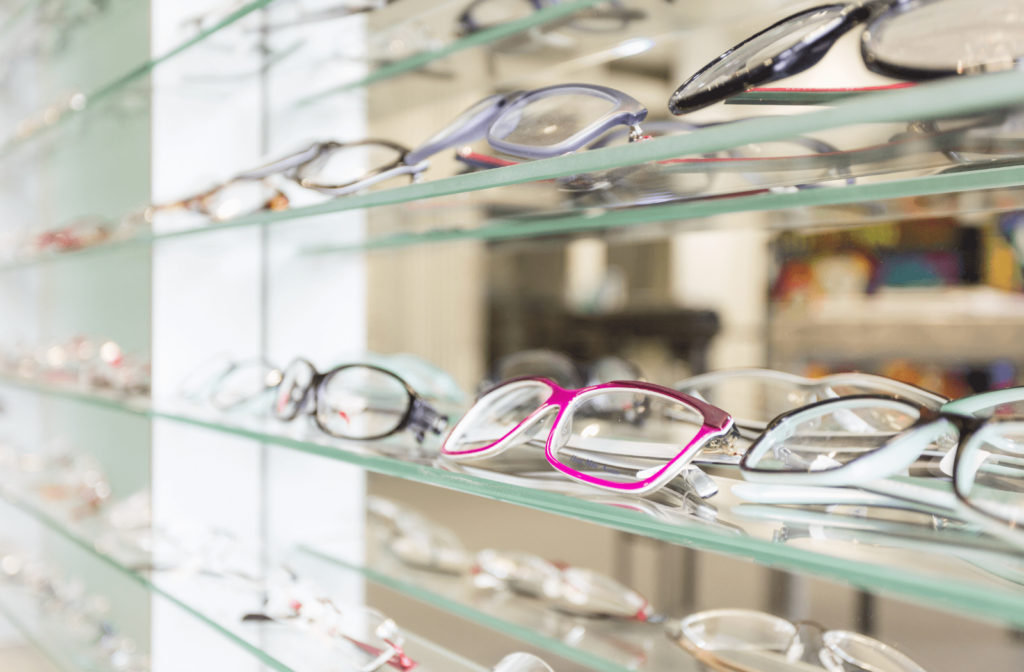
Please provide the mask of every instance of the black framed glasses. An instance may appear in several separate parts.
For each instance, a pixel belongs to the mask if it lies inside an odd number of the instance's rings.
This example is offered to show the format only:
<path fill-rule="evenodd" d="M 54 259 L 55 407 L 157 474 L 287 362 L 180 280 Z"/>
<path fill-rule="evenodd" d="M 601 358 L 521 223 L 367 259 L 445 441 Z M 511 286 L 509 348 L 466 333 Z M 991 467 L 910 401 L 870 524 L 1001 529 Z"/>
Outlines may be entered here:
<path fill-rule="evenodd" d="M 1019 12 L 994 0 L 877 0 L 869 2 L 821 5 L 793 14 L 738 44 L 702 68 L 679 87 L 670 98 L 668 106 L 672 114 L 680 115 L 700 109 L 752 88 L 800 73 L 816 65 L 842 36 L 857 26 L 867 24 L 861 38 L 861 54 L 866 67 L 873 72 L 898 79 L 920 81 L 955 75 L 972 74 L 1014 68 L 1024 56 L 1024 42 L 1017 38 L 1022 19 Z M 1019 26 L 1017 30 L 1007 30 L 1007 24 Z"/>
<path fill-rule="evenodd" d="M 302 413 L 312 416 L 317 426 L 326 433 L 339 438 L 357 440 L 371 440 L 383 438 L 407 429 L 421 442 L 428 431 L 438 435 L 446 428 L 448 419 L 425 400 L 404 380 L 385 369 L 363 364 L 343 365 L 320 374 L 311 363 L 303 359 L 296 359 L 284 371 L 273 409 L 274 417 L 289 422 Z"/>

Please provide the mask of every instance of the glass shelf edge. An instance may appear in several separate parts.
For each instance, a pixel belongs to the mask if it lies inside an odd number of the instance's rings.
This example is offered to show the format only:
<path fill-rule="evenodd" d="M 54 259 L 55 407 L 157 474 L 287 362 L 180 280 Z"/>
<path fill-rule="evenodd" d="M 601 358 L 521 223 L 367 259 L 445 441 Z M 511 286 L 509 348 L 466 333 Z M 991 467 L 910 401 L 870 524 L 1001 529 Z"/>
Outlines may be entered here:
<path fill-rule="evenodd" d="M 977 98 L 988 88 L 990 101 L 998 107 L 1016 103 L 1024 105 L 1024 72 L 1008 72 L 943 81 L 899 90 L 865 94 L 831 108 L 798 115 L 743 120 L 681 136 L 667 136 L 639 143 L 590 151 L 340 198 L 316 205 L 282 211 L 259 212 L 227 222 L 160 234 L 153 234 L 78 251 L 0 265 L 0 271 L 71 258 L 89 253 L 256 225 L 271 224 L 338 212 L 367 209 L 538 181 L 721 150 L 744 144 L 775 140 L 856 123 L 889 122 L 907 118 L 928 118 L 979 111 Z M 992 168 L 827 189 L 803 190 L 794 194 L 769 194 L 622 210 L 608 217 L 643 217 L 620 213 L 648 211 L 652 208 L 680 208 L 670 214 L 657 215 L 663 219 L 683 219 L 735 212 L 850 203 L 902 196 L 912 196 L 1024 185 L 1024 172 L 1017 166 Z M 910 185 L 908 193 L 897 193 L 893 190 Z M 485 235 L 486 226 L 472 235 Z M 961 96 L 974 97 L 966 101 L 957 100 Z M 1013 94 L 1002 89 L 1017 88 Z"/>
<path fill-rule="evenodd" d="M 512 636 L 526 643 L 543 648 L 555 654 L 582 664 L 600 672 L 629 672 L 628 668 L 613 663 L 605 659 L 568 645 L 557 639 L 545 636 L 527 627 L 506 621 L 442 596 L 428 589 L 384 575 L 369 568 L 347 563 L 339 558 L 325 554 L 310 546 L 300 545 L 298 550 L 325 562 L 359 574 L 373 582 L 424 603 L 441 608 L 447 612 L 484 626 L 503 634 Z"/>
<path fill-rule="evenodd" d="M 278 672 L 295 672 L 291 668 L 281 663 L 262 650 L 236 637 L 232 633 L 206 617 L 168 592 L 162 590 L 137 573 L 103 553 L 99 552 L 91 542 L 68 529 L 59 521 L 44 511 L 20 498 L 13 497 L 4 489 L 0 487 L 0 495 L 6 502 L 22 511 L 40 523 L 79 547 L 155 595 L 168 600 L 207 626 L 212 628 L 232 643 L 242 648 L 268 666 Z"/>
<path fill-rule="evenodd" d="M 531 488 L 499 483 L 471 475 L 449 472 L 429 466 L 373 455 L 360 454 L 335 447 L 213 422 L 183 415 L 146 409 L 102 397 L 0 378 L 0 384 L 29 390 L 48 396 L 61 397 L 140 415 L 187 424 L 348 463 L 373 472 L 489 498 L 684 546 L 746 558 L 763 566 L 809 574 L 876 592 L 885 592 L 954 612 L 967 612 L 1024 628 L 1024 597 L 970 583 L 943 584 L 943 593 L 936 592 L 934 581 L 920 574 L 830 556 L 748 537 L 740 539 L 705 530 L 698 526 L 662 526 L 647 515 Z"/>
<path fill-rule="evenodd" d="M 1024 186 L 1024 166 L 996 168 L 943 175 L 933 175 L 862 185 L 801 190 L 794 193 L 772 193 L 730 198 L 717 198 L 673 204 L 611 210 L 595 216 L 579 215 L 555 219 L 524 222 L 502 219 L 477 228 L 383 236 L 360 244 L 309 247 L 302 250 L 307 254 L 350 253 L 367 250 L 395 248 L 468 239 L 494 241 L 588 232 L 676 221 L 693 220 L 727 214 L 756 211 L 775 211 L 795 208 L 846 205 L 872 201 Z M 774 225 L 777 230 L 797 229 L 816 225 L 812 222 L 791 227 Z"/>
<path fill-rule="evenodd" d="M 79 119 L 95 108 L 95 104 L 108 97 L 149 73 L 160 64 L 169 60 L 254 11 L 262 8 L 275 0 L 253 0 L 233 12 L 211 27 L 204 30 L 159 56 L 153 57 L 129 70 L 124 74 L 90 92 L 85 92 L 87 104 L 81 111 L 63 115 L 53 124 L 48 126 L 26 138 L 10 137 L 0 145 L 0 159 L 4 159 L 17 149 L 40 139 L 74 119 Z"/>
<path fill-rule="evenodd" d="M 41 641 L 32 633 L 30 628 L 24 625 L 18 617 L 0 599 L 0 615 L 10 623 L 33 648 L 38 652 L 58 670 L 61 672 L 80 672 L 80 668 L 72 668 L 67 666 L 54 655 L 50 651 L 50 647 Z"/>
<path fill-rule="evenodd" d="M 490 241 L 603 230 L 645 224 L 698 219 L 713 216 L 755 211 L 776 211 L 795 208 L 846 205 L 872 201 L 1024 186 L 1024 166 L 1003 166 L 939 175 L 930 175 L 867 184 L 802 190 L 791 193 L 771 193 L 729 198 L 713 198 L 679 203 L 610 210 L 596 216 L 580 215 L 525 222 L 510 220 L 494 220 L 491 224 L 469 229 L 436 230 L 419 233 L 388 234 L 357 244 L 342 246 L 311 246 L 302 251 L 308 254 L 343 253 L 472 239 Z M 144 235 L 124 241 L 0 265 L 0 272 L 29 268 L 55 262 L 154 244 L 167 240 L 263 224 L 282 224 L 295 219 L 359 208 L 361 204 L 338 203 L 333 210 L 303 208 L 281 213 L 260 213 L 227 223 L 164 234 Z M 800 228 L 813 223 L 789 227 L 774 225 L 775 229 Z M 383 206 L 415 199 L 397 199 Z"/>
<path fill-rule="evenodd" d="M 437 50 L 420 53 L 380 68 L 361 79 L 313 94 L 296 102 L 296 107 L 305 107 L 335 95 L 363 87 L 398 76 L 467 49 L 488 44 L 587 8 L 603 0 L 572 0 L 543 8 L 526 17 L 477 32 L 457 40 Z"/>

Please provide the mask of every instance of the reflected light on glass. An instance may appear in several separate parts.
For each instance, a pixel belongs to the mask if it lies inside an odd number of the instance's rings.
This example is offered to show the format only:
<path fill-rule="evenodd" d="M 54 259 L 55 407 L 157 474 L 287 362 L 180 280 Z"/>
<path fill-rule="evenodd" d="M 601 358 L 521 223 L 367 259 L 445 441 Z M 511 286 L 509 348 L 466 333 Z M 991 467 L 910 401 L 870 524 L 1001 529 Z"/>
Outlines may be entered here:
<path fill-rule="evenodd" d="M 654 45 L 654 41 L 649 39 L 639 38 L 626 41 L 615 47 L 611 52 L 617 57 L 627 57 L 637 55 L 645 52 L 651 49 Z"/>

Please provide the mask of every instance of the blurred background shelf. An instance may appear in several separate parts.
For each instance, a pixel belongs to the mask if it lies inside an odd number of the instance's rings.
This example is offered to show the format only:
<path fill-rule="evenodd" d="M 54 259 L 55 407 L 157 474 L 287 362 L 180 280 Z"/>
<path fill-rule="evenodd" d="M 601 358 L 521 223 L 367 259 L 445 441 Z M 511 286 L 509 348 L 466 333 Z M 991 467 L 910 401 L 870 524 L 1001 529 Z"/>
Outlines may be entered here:
<path fill-rule="evenodd" d="M 815 357 L 854 360 L 906 356 L 910 353 L 927 353 L 929 358 L 942 361 L 987 361 L 1000 358 L 1024 361 L 1024 299 L 1020 294 L 1000 291 L 993 288 L 888 289 L 874 295 L 831 296 L 804 306 L 775 310 L 771 325 L 772 355 L 784 359 Z"/>

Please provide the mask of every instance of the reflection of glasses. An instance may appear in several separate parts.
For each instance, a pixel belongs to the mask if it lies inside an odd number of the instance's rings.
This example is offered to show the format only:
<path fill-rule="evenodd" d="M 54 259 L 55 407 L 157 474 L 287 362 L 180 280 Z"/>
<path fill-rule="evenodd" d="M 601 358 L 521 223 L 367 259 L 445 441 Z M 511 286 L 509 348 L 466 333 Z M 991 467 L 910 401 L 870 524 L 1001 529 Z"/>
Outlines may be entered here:
<path fill-rule="evenodd" d="M 766 664 L 796 664 L 803 660 L 812 660 L 831 672 L 845 672 L 851 669 L 879 672 L 925 672 L 922 668 L 897 650 L 877 640 L 849 631 L 826 631 L 818 624 L 811 622 L 794 623 L 766 613 L 742 609 L 718 609 L 693 614 L 667 627 L 668 636 L 700 662 L 716 672 L 757 672 L 764 669 Z"/>
<path fill-rule="evenodd" d="M 770 369 L 736 369 L 712 372 L 691 377 L 674 385 L 675 389 L 718 406 L 729 409 L 741 434 L 748 438 L 755 438 L 763 432 L 771 420 L 783 413 L 797 409 L 813 402 L 852 395 L 883 394 L 909 399 L 928 408 L 937 409 L 947 402 L 947 398 L 915 386 L 880 376 L 861 373 L 843 373 L 812 379 Z"/>
<path fill-rule="evenodd" d="M 603 357 L 588 364 L 578 363 L 563 353 L 545 349 L 534 349 L 513 353 L 500 358 L 495 364 L 489 379 L 482 386 L 487 389 L 513 378 L 532 377 L 544 377 L 566 389 L 578 389 L 585 386 L 612 382 L 618 380 L 641 380 L 643 376 L 639 369 L 634 363 L 614 355 Z"/>
<path fill-rule="evenodd" d="M 484 395 L 455 427 L 442 446 L 442 453 L 456 460 L 475 460 L 490 457 L 534 440 L 544 440 L 545 457 L 550 465 L 566 476 L 600 488 L 644 494 L 655 491 L 676 478 L 701 451 L 730 450 L 736 436 L 732 418 L 719 408 L 667 388 L 643 382 L 618 382 L 568 391 L 543 378 L 508 381 Z"/>
<path fill-rule="evenodd" d="M 868 69 L 879 74 L 907 80 L 920 80 L 1013 68 L 1022 56 L 1016 30 L 1007 30 L 1006 23 L 1020 24 L 1017 13 L 995 11 L 998 7 L 982 5 L 982 12 L 976 4 L 961 0 L 877 0 L 873 2 L 825 5 L 802 11 L 784 19 L 747 39 L 712 61 L 680 86 L 669 99 L 669 110 L 676 116 L 700 109 L 749 89 L 803 72 L 818 63 L 840 37 L 859 24 L 867 23 L 861 42 L 861 54 Z"/>
<path fill-rule="evenodd" d="M 447 426 L 447 419 L 422 398 L 402 379 L 386 370 L 370 365 L 344 365 L 321 374 L 307 360 L 297 359 L 285 370 L 273 411 L 278 420 L 291 421 L 301 412 L 310 414 L 321 430 L 335 437 L 358 440 L 369 440 L 383 438 L 404 429 L 411 431 L 419 442 L 428 430 L 438 435 Z"/>

